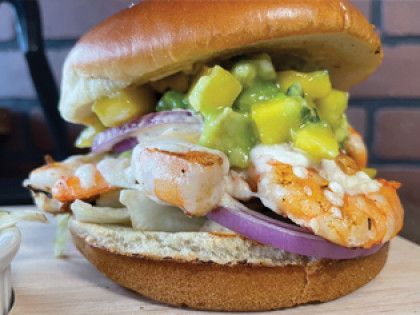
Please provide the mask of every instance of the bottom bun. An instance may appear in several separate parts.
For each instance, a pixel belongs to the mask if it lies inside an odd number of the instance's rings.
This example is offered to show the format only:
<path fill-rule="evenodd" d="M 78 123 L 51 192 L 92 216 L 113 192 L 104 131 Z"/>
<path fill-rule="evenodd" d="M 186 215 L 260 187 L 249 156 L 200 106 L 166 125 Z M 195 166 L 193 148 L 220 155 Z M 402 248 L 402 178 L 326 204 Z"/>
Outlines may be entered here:
<path fill-rule="evenodd" d="M 175 233 L 137 231 L 127 228 L 81 223 L 73 220 L 69 225 L 76 247 L 97 269 L 119 284 L 154 300 L 167 304 L 205 310 L 236 311 L 261 311 L 289 307 L 311 302 L 324 302 L 346 295 L 372 280 L 384 266 L 389 248 L 388 244 L 371 256 L 349 260 L 327 260 L 295 255 L 250 241 L 235 235 L 212 234 L 203 232 Z M 244 252 L 250 259 L 243 259 Z"/>

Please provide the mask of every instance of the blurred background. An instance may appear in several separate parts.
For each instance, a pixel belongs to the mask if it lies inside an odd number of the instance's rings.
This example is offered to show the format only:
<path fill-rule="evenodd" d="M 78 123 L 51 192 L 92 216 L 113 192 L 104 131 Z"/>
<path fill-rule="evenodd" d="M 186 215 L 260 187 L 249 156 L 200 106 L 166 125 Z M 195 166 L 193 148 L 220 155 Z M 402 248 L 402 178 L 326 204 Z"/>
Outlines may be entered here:
<path fill-rule="evenodd" d="M 351 122 L 364 136 L 370 151 L 370 165 L 379 169 L 379 176 L 400 181 L 403 185 L 400 192 L 406 211 L 405 225 L 402 235 L 420 244 L 420 192 L 417 191 L 420 187 L 420 0 L 354 0 L 353 2 L 378 29 L 382 38 L 385 57 L 382 67 L 369 79 L 352 90 L 349 114 Z M 18 40 L 21 33 L 14 11 L 10 4 L 0 1 L 0 204 L 6 205 L 30 203 L 29 194 L 22 188 L 21 183 L 31 169 L 42 163 L 44 154 L 51 154 L 57 158 L 75 152 L 71 145 L 80 130 L 79 126 L 65 125 L 46 119 L 29 72 L 25 57 L 20 50 L 26 45 Z M 62 64 L 70 49 L 81 35 L 94 25 L 108 16 L 121 9 L 129 6 L 136 1 L 120 0 L 39 0 L 40 18 L 43 30 L 43 43 L 46 55 L 52 70 L 53 78 L 59 85 Z M 50 126 L 64 133 L 63 125 L 67 129 L 64 136 L 55 141 L 51 135 Z M 45 95 L 54 96 L 54 89 L 50 88 L 50 95 L 38 82 L 38 89 L 42 89 Z M 49 77 L 44 74 L 37 79 L 42 83 L 48 82 Z M 16 1 L 29 4 L 32 0 Z M 30 10 L 28 15 L 34 17 L 34 11 Z M 48 97 L 50 103 L 55 97 Z M 37 60 L 36 65 L 43 63 Z"/>

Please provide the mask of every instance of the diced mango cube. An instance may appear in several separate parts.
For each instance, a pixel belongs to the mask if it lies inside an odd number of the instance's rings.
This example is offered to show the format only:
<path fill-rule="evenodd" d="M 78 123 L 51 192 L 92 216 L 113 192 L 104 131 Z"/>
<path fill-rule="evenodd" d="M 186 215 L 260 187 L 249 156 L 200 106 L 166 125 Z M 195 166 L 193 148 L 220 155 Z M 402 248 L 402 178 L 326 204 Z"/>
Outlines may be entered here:
<path fill-rule="evenodd" d="M 317 71 L 306 73 L 294 71 L 283 71 L 278 73 L 278 81 L 280 85 L 280 89 L 285 93 L 294 83 L 298 83 L 302 86 L 305 96 L 309 98 L 316 99 L 320 98 L 325 97 L 330 93 L 332 88 L 329 76 L 328 71 Z"/>
<path fill-rule="evenodd" d="M 319 115 L 321 119 L 328 123 L 334 128 L 338 127 L 340 125 L 342 116 L 347 108 L 349 93 L 333 89 L 325 98 L 321 98 L 316 101 Z"/>
<path fill-rule="evenodd" d="M 260 140 L 265 144 L 273 144 L 285 142 L 289 139 L 291 130 L 299 127 L 301 122 L 302 112 L 303 107 L 302 103 L 297 100 L 297 98 L 283 96 L 285 97 L 280 97 L 270 100 L 254 104 L 251 110 L 251 116 L 256 126 Z"/>
<path fill-rule="evenodd" d="M 206 73 L 197 80 L 191 89 L 188 96 L 188 102 L 195 110 L 199 111 L 205 115 L 214 113 L 221 110 L 226 107 L 231 107 L 235 100 L 241 92 L 242 88 L 241 83 L 228 71 L 219 66 L 216 66 L 207 70 Z"/>
<path fill-rule="evenodd" d="M 339 153 L 339 146 L 331 129 L 328 125 L 320 123 L 315 124 L 309 124 L 298 130 L 295 135 L 294 146 L 308 153 L 312 157 L 317 160 L 324 159 L 334 159 Z"/>
<path fill-rule="evenodd" d="M 98 100 L 93 104 L 92 109 L 104 126 L 109 127 L 116 127 L 137 117 L 150 112 L 154 109 L 155 99 L 153 92 L 149 87 L 143 86 L 141 87 L 129 87 L 120 91 L 111 97 L 104 97 Z"/>

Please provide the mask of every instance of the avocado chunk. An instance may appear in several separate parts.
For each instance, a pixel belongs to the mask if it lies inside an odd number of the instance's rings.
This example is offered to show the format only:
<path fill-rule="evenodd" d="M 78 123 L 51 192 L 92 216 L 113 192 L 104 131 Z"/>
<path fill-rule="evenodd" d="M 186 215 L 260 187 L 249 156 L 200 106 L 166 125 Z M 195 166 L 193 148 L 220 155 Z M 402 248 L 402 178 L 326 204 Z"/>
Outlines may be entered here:
<path fill-rule="evenodd" d="M 252 105 L 251 116 L 256 126 L 260 141 L 265 144 L 271 144 L 282 143 L 290 139 L 291 134 L 291 130 L 299 128 L 302 119 L 303 102 L 296 97 L 289 97 L 284 96 Z"/>
<path fill-rule="evenodd" d="M 217 65 L 215 67 L 208 69 L 204 73 L 195 83 L 190 90 L 188 97 L 188 101 L 195 110 L 200 112 L 204 115 L 210 115 L 222 110 L 226 107 L 231 107 L 240 93 L 242 89 L 241 83 L 228 71 Z"/>
<path fill-rule="evenodd" d="M 172 91 L 172 90 L 165 93 L 158 102 L 156 109 L 156 111 L 166 111 L 176 109 L 184 109 L 188 108 L 188 103 L 185 97 L 185 94 L 177 91 Z"/>
<path fill-rule="evenodd" d="M 294 146 L 306 152 L 313 158 L 317 160 L 326 159 L 334 159 L 339 153 L 339 146 L 334 134 L 331 128 L 325 123 L 319 122 L 321 123 L 316 123 L 308 124 L 304 126 L 296 132 L 294 139 Z"/>
<path fill-rule="evenodd" d="M 334 133 L 337 140 L 340 145 L 343 145 L 343 143 L 347 138 L 349 134 L 349 126 L 346 114 L 342 114 L 338 125 L 335 129 L 334 127 Z"/>
<path fill-rule="evenodd" d="M 275 81 L 277 76 L 276 72 L 272 63 L 271 58 L 268 54 L 259 54 L 238 62 L 233 66 L 231 71 L 234 76 L 246 87 L 251 85 L 256 80 L 271 81 Z"/>
<path fill-rule="evenodd" d="M 297 83 L 293 83 L 287 90 L 286 94 L 289 96 L 299 96 L 303 98 L 304 96 L 303 88 L 299 82 L 295 82 Z"/>
<path fill-rule="evenodd" d="M 222 112 L 206 119 L 203 131 L 199 143 L 204 146 L 222 151 L 228 156 L 231 166 L 240 168 L 244 168 L 248 167 L 249 161 L 249 153 L 252 147 L 256 144 L 257 140 L 253 128 L 251 120 L 248 115 L 235 112 L 230 108 L 225 108 Z"/>
<path fill-rule="evenodd" d="M 235 103 L 234 108 L 241 112 L 246 113 L 251 110 L 251 106 L 255 103 L 272 99 L 284 94 L 280 90 L 275 83 L 268 81 L 263 81 L 257 80 L 250 86 L 243 91 L 238 98 Z"/>
<path fill-rule="evenodd" d="M 270 56 L 267 54 L 263 53 L 255 56 L 251 59 L 251 62 L 256 66 L 258 78 L 262 80 L 269 80 L 273 81 L 276 80 L 277 75 Z"/>
<path fill-rule="evenodd" d="M 304 95 L 309 98 L 316 99 L 326 97 L 330 93 L 332 88 L 331 83 L 329 76 L 328 71 L 317 71 L 306 73 L 294 71 L 283 71 L 278 73 L 278 83 L 280 84 L 280 88 L 282 92 L 286 93 L 291 86 L 296 83 L 299 83 L 303 89 Z"/>
<path fill-rule="evenodd" d="M 105 97 L 101 98 L 94 103 L 92 107 L 92 110 L 97 116 L 103 125 L 107 127 L 116 127 L 137 117 L 150 112 L 154 109 L 155 101 L 154 92 L 147 86 L 137 87 L 132 86 L 118 92 L 114 95 L 110 97 Z"/>
<path fill-rule="evenodd" d="M 232 69 L 231 72 L 235 77 L 242 85 L 246 87 L 251 85 L 253 83 L 257 76 L 257 68 L 255 64 L 249 61 L 240 61 L 235 64 Z"/>
<path fill-rule="evenodd" d="M 334 128 L 338 127 L 340 125 L 342 116 L 347 108 L 348 100 L 349 96 L 347 92 L 345 92 L 333 89 L 326 97 L 316 100 L 318 111 L 320 118 L 328 123 Z"/>

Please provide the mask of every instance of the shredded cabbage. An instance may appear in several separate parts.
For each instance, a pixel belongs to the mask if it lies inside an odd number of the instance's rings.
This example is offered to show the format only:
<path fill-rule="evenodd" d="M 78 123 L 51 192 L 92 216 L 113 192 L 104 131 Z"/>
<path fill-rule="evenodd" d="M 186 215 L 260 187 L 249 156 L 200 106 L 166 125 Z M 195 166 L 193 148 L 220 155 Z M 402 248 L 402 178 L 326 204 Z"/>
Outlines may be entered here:
<path fill-rule="evenodd" d="M 54 251 L 55 257 L 59 258 L 64 256 L 64 252 L 68 241 L 70 233 L 69 234 L 68 223 L 70 218 L 70 214 L 58 214 L 60 215 L 56 215 L 56 234 L 54 242 Z"/>
<path fill-rule="evenodd" d="M 196 217 L 192 218 L 187 216 L 178 208 L 159 204 L 145 196 L 143 192 L 135 190 L 122 190 L 120 196 L 120 202 L 127 206 L 131 219 L 133 228 L 138 230 L 151 231 L 177 232 L 182 231 L 198 231 L 207 219 L 201 217 Z"/>
<path fill-rule="evenodd" d="M 76 200 L 70 206 L 72 210 L 76 220 L 81 222 L 103 224 L 131 224 L 130 216 L 126 208 L 97 207 L 84 202 L 80 200 Z"/>
<path fill-rule="evenodd" d="M 21 221 L 35 221 L 45 223 L 49 222 L 48 221 L 47 217 L 42 213 L 38 211 L 30 210 L 19 210 L 11 212 L 4 211 L 0 210 L 0 230 L 10 227 L 14 226 L 17 223 Z"/>

